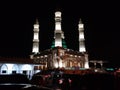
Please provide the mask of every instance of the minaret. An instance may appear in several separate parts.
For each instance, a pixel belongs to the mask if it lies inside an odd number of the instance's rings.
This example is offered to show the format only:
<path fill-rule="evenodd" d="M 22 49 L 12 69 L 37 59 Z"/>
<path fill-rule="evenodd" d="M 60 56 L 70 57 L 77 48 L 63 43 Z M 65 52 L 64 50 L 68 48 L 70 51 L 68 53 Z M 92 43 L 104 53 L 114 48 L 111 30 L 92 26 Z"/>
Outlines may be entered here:
<path fill-rule="evenodd" d="M 78 28 L 79 32 L 79 52 L 84 53 L 84 58 L 85 56 L 84 60 L 85 58 L 84 64 L 84 68 L 89 68 L 88 54 L 86 52 L 85 44 L 84 31 L 84 26 L 81 20 L 81 18 L 78 25 L 79 30 Z"/>
<path fill-rule="evenodd" d="M 55 47 L 59 46 L 62 47 L 62 38 L 64 38 L 64 35 L 61 29 L 61 13 L 62 12 L 59 11 L 55 12 L 55 30 L 54 34 L 56 35 L 54 35 L 55 41 Z"/>
<path fill-rule="evenodd" d="M 33 44 L 32 53 L 36 53 L 35 54 L 39 53 L 39 24 L 38 19 L 36 19 L 36 23 L 35 21 L 33 32 L 34 30 L 33 39 Z"/>
<path fill-rule="evenodd" d="M 81 18 L 78 25 L 79 30 L 78 28 L 79 32 L 79 52 L 86 52 L 85 45 L 84 40 L 85 42 L 84 35 L 84 26 L 81 20 Z"/>

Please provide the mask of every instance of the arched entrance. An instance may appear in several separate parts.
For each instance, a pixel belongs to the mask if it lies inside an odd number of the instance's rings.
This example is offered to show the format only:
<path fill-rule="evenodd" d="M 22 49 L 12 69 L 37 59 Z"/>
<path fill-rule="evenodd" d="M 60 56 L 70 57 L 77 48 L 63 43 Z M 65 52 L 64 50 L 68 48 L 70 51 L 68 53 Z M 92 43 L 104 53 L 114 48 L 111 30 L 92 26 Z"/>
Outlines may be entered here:
<path fill-rule="evenodd" d="M 8 72 L 8 68 L 6 64 L 3 64 L 0 69 L 1 72 L 0 73 L 3 74 L 8 74 L 7 70 Z"/>

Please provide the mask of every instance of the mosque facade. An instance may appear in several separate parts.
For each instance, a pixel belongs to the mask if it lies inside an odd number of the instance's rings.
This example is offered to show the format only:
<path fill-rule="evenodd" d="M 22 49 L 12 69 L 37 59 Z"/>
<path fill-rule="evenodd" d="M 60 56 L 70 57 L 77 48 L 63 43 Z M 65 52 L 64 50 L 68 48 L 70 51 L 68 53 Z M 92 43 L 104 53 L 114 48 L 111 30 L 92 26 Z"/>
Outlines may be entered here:
<path fill-rule="evenodd" d="M 81 19 L 79 20 L 78 25 L 78 29 L 79 37 L 78 35 L 79 43 L 79 51 L 75 51 L 71 49 L 68 49 L 66 44 L 65 39 L 64 32 L 62 30 L 61 23 L 62 19 L 61 14 L 63 14 L 59 11 L 58 11 L 56 12 L 55 13 L 55 23 L 54 38 L 54 42 L 53 40 L 52 45 L 50 49 L 45 50 L 41 52 L 39 52 L 39 26 L 38 19 L 34 25 L 34 29 L 33 42 L 33 46 L 32 53 L 34 53 L 30 55 L 30 57 L 34 62 L 39 63 L 43 63 L 43 65 L 42 66 L 38 66 L 39 68 L 44 69 L 62 68 L 66 69 L 81 68 L 87 68 L 85 69 L 89 68 L 88 52 L 87 54 L 85 46 L 84 29 L 84 24 L 83 24 Z"/>
<path fill-rule="evenodd" d="M 27 75 L 28 75 L 29 78 L 31 78 L 33 74 L 38 72 L 43 69 L 49 69 L 60 68 L 68 70 L 74 69 L 78 69 L 82 68 L 87 69 L 89 68 L 89 64 L 88 53 L 87 54 L 85 46 L 84 29 L 84 24 L 83 24 L 81 19 L 79 20 L 78 25 L 78 29 L 79 37 L 78 35 L 79 45 L 79 51 L 75 51 L 71 49 L 67 48 L 67 46 L 65 40 L 64 31 L 63 33 L 61 25 L 62 17 L 61 18 L 62 14 L 60 11 L 56 11 L 55 14 L 55 24 L 54 37 L 54 41 L 53 41 L 50 49 L 45 50 L 41 52 L 39 52 L 39 42 L 39 23 L 37 19 L 35 25 L 34 23 L 33 36 L 33 41 L 32 54 L 31 54 L 29 59 L 12 59 L 0 58 L 0 74 L 6 74 L 19 73 L 23 73 Z"/>

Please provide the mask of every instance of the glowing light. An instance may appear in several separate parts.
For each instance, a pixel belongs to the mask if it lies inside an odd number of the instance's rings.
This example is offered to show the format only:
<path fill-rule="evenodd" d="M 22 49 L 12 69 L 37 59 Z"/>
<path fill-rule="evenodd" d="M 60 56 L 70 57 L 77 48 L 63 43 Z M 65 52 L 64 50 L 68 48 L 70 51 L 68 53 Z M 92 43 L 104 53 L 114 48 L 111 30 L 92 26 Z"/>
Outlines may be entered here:
<path fill-rule="evenodd" d="M 87 62 L 85 64 L 85 68 L 87 68 L 88 70 L 89 66 Z"/>
<path fill-rule="evenodd" d="M 38 47 L 36 46 L 34 46 L 33 51 L 34 52 L 36 53 L 39 52 Z"/>
<path fill-rule="evenodd" d="M 79 35 L 79 39 L 84 39 L 84 35 L 82 31 Z"/>
<path fill-rule="evenodd" d="M 26 64 L 22 66 L 21 70 L 32 70 L 32 66 L 28 64 Z"/>
<path fill-rule="evenodd" d="M 40 25 L 36 24 L 35 23 L 34 28 L 38 28 L 37 29 L 40 27 L 38 26 Z"/>
<path fill-rule="evenodd" d="M 13 64 L 6 64 L 9 70 L 12 70 Z"/>
<path fill-rule="evenodd" d="M 58 22 L 56 22 L 56 28 L 55 26 L 56 30 L 61 30 L 61 24 Z"/>
<path fill-rule="evenodd" d="M 62 84 L 63 82 L 63 80 L 61 78 L 59 81 L 59 84 Z"/>
<path fill-rule="evenodd" d="M 83 24 L 79 24 L 79 28 L 83 28 Z M 82 30 L 84 29 L 80 29 L 78 30 Z"/>
<path fill-rule="evenodd" d="M 34 39 L 37 39 L 38 41 L 38 33 L 34 33 Z"/>
<path fill-rule="evenodd" d="M 69 83 L 72 83 L 72 80 L 70 79 L 68 79 Z"/>
<path fill-rule="evenodd" d="M 110 71 L 114 71 L 114 69 L 112 68 L 106 68 L 106 70 Z"/>
<path fill-rule="evenodd" d="M 42 70 L 35 70 L 35 73 L 38 73 Z"/>
<path fill-rule="evenodd" d="M 61 69 L 62 65 L 62 61 L 59 62 L 59 66 Z"/>
<path fill-rule="evenodd" d="M 85 47 L 80 47 L 80 52 L 85 52 L 85 50 L 86 52 Z"/>
<path fill-rule="evenodd" d="M 44 55 L 44 57 L 47 57 L 47 55 Z"/>
<path fill-rule="evenodd" d="M 58 46 L 62 46 L 62 45 L 61 41 L 56 41 L 55 43 L 55 47 Z"/>
<path fill-rule="evenodd" d="M 77 57 L 77 55 L 74 56 Z"/>
<path fill-rule="evenodd" d="M 55 68 L 58 68 L 58 63 L 55 63 Z"/>
<path fill-rule="evenodd" d="M 57 11 L 56 13 L 55 11 L 55 17 L 61 17 L 61 12 Z"/>
<path fill-rule="evenodd" d="M 7 74 L 11 74 L 14 69 L 17 73 L 17 71 L 18 69 L 16 65 L 12 64 L 6 64 L 7 68 Z M 5 67 L 2 69 L 5 70 Z"/>

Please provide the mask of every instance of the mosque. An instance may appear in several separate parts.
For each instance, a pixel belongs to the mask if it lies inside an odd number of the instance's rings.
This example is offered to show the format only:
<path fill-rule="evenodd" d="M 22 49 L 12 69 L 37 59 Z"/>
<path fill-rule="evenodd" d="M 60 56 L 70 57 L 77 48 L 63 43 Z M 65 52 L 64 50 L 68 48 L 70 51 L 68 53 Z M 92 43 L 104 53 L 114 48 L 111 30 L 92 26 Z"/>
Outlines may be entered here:
<path fill-rule="evenodd" d="M 47 69 L 62 68 L 68 70 L 74 69 L 78 69 L 78 70 L 82 68 L 87 69 L 89 68 L 89 64 L 88 53 L 87 54 L 85 46 L 84 29 L 84 24 L 83 24 L 81 19 L 79 20 L 78 25 L 78 29 L 79 37 L 78 35 L 79 45 L 79 51 L 75 51 L 71 49 L 67 48 L 67 46 L 65 40 L 64 31 L 63 33 L 61 25 L 62 17 L 62 13 L 60 11 L 56 11 L 55 14 L 55 24 L 54 37 L 54 41 L 53 41 L 50 49 L 45 50 L 41 52 L 39 52 L 39 43 L 40 45 L 39 38 L 39 23 L 37 19 L 34 25 L 33 32 L 33 41 L 32 54 L 31 54 L 29 59 L 10 59 L 0 58 L 0 74 L 4 74 L 19 73 L 23 73 L 31 77 L 33 74 L 43 69 Z"/>

